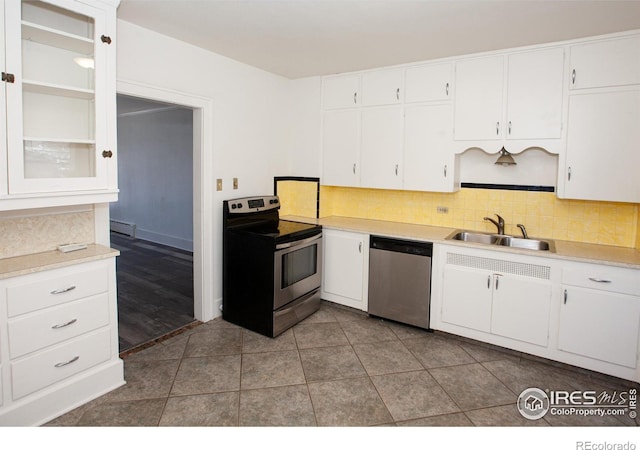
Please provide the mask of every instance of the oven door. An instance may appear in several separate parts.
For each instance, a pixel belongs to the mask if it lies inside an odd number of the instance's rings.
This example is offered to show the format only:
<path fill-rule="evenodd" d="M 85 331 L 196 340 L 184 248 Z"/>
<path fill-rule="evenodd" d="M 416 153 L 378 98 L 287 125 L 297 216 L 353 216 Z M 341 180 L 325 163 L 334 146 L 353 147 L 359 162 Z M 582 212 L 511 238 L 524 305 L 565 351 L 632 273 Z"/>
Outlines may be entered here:
<path fill-rule="evenodd" d="M 322 251 L 322 233 L 302 240 L 276 245 L 274 272 L 274 310 L 275 310 L 319 287 L 321 283 Z"/>

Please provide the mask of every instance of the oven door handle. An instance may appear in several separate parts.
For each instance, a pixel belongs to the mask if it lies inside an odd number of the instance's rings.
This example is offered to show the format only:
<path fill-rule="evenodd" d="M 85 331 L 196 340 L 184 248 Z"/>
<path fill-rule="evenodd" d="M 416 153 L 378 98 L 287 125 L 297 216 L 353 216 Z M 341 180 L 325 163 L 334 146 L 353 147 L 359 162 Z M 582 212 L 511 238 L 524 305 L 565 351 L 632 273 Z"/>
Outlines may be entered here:
<path fill-rule="evenodd" d="M 287 243 L 277 244 L 276 246 L 276 250 L 279 250 L 293 247 L 297 246 L 301 246 L 307 244 L 316 240 L 321 239 L 322 235 L 322 233 L 319 234 L 302 240 L 299 240 Z"/>

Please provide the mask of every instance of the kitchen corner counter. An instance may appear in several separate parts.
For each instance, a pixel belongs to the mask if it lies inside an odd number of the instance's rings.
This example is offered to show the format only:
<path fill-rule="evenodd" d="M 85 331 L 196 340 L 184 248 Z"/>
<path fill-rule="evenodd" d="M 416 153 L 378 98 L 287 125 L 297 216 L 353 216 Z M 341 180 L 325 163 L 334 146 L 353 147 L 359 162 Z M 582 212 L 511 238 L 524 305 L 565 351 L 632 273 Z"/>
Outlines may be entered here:
<path fill-rule="evenodd" d="M 604 264 L 635 269 L 640 269 L 640 251 L 632 248 L 566 241 L 554 239 L 556 249 L 555 253 L 543 251 L 522 250 L 447 240 L 447 236 L 458 228 L 453 228 L 385 221 L 334 216 L 318 219 L 295 216 L 284 216 L 280 219 L 321 225 L 326 228 L 399 238 L 429 241 L 437 243 L 479 248 L 495 251 L 501 251 L 524 254 L 535 256 Z"/>
<path fill-rule="evenodd" d="M 89 244 L 86 249 L 65 253 L 55 250 L 33 254 L 1 259 L 0 260 L 0 279 L 4 279 L 47 270 L 64 267 L 75 264 L 94 261 L 117 256 L 121 253 L 117 250 L 97 244 Z"/>

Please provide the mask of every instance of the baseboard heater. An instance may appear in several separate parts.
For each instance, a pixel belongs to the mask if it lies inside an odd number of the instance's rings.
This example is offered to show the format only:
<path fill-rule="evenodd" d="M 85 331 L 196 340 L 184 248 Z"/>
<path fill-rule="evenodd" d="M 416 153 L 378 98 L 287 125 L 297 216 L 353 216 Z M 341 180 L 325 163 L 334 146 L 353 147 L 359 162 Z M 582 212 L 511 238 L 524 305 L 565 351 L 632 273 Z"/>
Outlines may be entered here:
<path fill-rule="evenodd" d="M 110 220 L 110 230 L 117 233 L 132 237 L 135 237 L 136 228 L 136 224 L 132 223 L 125 222 L 113 220 Z"/>

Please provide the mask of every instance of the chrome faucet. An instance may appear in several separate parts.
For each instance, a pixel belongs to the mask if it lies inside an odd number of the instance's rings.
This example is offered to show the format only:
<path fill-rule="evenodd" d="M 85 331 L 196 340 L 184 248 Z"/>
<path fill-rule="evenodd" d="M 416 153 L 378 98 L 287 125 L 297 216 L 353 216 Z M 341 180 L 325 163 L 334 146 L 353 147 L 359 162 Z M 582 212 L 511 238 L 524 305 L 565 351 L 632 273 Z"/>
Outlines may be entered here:
<path fill-rule="evenodd" d="M 528 235 L 525 226 L 522 224 L 517 224 L 517 227 L 522 231 L 522 235 L 524 239 L 528 239 Z"/>
<path fill-rule="evenodd" d="M 504 233 L 505 224 L 504 220 L 500 215 L 496 214 L 495 215 L 498 219 L 497 223 L 494 219 L 488 217 L 484 217 L 483 220 L 492 222 L 497 228 L 498 234 L 503 235 Z"/>

